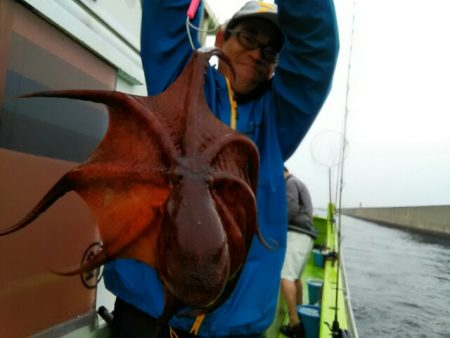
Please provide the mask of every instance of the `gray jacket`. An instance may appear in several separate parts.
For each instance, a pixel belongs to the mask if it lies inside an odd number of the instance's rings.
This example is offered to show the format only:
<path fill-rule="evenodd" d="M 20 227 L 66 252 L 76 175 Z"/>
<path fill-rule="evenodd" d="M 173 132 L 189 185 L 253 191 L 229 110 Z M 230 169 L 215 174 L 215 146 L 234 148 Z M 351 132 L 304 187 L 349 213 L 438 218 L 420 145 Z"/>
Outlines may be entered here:
<path fill-rule="evenodd" d="M 317 231 L 313 224 L 313 208 L 309 192 L 305 184 L 296 177 L 292 175 L 288 175 L 286 179 L 287 204 L 288 206 L 288 230 L 307 234 L 314 238 L 317 237 Z"/>

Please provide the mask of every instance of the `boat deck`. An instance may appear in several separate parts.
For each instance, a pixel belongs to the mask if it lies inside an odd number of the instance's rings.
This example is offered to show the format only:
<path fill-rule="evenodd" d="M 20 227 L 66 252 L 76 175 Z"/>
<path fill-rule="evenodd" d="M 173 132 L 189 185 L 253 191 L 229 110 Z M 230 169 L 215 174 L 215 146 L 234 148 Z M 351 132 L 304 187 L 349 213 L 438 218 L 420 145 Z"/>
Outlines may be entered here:
<path fill-rule="evenodd" d="M 323 267 L 316 264 L 320 264 L 320 260 L 315 260 L 313 252 L 318 253 L 322 249 L 332 253 L 338 251 L 336 247 L 337 242 L 333 223 L 326 218 L 314 216 L 314 224 L 318 232 L 318 236 L 314 242 L 314 248 L 309 258 L 301 277 L 303 288 L 303 304 L 310 304 L 308 281 L 322 281 L 323 285 L 319 303 L 313 304 L 320 307 L 320 322 L 318 331 L 319 333 L 312 336 L 307 334 L 307 338 L 314 338 L 318 337 L 323 338 L 331 336 L 331 328 L 336 316 L 340 328 L 348 331 L 351 312 L 346 301 L 346 292 L 342 273 L 343 269 L 339 268 L 338 259 L 325 258 Z M 283 334 L 279 333 L 279 328 L 288 323 L 287 307 L 283 296 L 280 291 L 278 303 L 278 308 L 274 322 L 265 334 L 267 338 L 287 338 Z M 337 298 L 337 313 L 336 310 L 336 296 Z"/>

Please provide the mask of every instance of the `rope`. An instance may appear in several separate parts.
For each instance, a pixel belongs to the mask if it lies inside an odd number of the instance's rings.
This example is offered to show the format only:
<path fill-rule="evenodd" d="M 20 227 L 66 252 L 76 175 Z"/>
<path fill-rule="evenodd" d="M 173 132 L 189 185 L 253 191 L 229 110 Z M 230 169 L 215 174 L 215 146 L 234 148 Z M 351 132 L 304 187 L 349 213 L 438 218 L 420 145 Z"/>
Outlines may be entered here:
<path fill-rule="evenodd" d="M 200 327 L 202 324 L 205 317 L 205 314 L 199 314 L 196 318 L 190 332 L 191 334 L 198 335 L 198 334 Z"/>
<path fill-rule="evenodd" d="M 234 130 L 236 130 L 237 110 L 237 103 L 234 97 L 233 91 L 231 87 L 230 82 L 228 78 L 225 78 L 227 86 L 229 99 L 230 103 L 231 110 L 230 123 L 230 127 Z"/>

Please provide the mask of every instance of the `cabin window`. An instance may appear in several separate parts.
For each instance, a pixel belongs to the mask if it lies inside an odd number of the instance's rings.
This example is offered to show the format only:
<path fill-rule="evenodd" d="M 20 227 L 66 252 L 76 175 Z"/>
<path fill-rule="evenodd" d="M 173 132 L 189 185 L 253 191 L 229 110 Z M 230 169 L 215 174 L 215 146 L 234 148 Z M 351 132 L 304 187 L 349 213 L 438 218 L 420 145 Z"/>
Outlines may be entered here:
<path fill-rule="evenodd" d="M 41 156 L 76 162 L 83 162 L 97 145 L 106 131 L 108 118 L 104 105 L 74 100 L 49 98 L 16 99 L 20 95 L 45 90 L 76 89 L 93 89 L 114 90 L 116 82 L 116 70 L 56 28 L 21 5 L 11 1 L 2 2 L 0 26 L 0 71 L 0 148 Z M 7 17 L 7 11 L 14 14 Z"/>

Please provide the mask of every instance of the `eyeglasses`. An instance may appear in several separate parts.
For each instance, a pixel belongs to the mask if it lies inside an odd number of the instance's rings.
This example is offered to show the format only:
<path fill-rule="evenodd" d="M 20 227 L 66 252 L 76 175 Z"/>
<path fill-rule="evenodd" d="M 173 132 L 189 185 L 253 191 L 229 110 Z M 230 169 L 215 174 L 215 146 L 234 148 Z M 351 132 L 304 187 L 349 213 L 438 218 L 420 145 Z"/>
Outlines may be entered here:
<path fill-rule="evenodd" d="M 278 57 L 279 51 L 272 46 L 268 45 L 263 45 L 258 42 L 254 34 L 245 30 L 239 31 L 228 30 L 231 36 L 236 36 L 238 41 L 242 46 L 248 50 L 254 50 L 259 48 L 261 52 L 261 56 L 263 60 L 269 63 L 275 63 L 278 61 Z"/>

